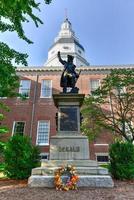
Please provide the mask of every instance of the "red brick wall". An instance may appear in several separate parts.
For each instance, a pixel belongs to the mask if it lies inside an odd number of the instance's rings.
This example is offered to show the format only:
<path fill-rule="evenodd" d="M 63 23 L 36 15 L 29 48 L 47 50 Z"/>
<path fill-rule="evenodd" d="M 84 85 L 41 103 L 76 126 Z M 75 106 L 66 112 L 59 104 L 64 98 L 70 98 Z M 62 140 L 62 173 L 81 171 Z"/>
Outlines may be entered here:
<path fill-rule="evenodd" d="M 29 135 L 30 137 L 31 129 L 32 126 L 32 143 L 36 145 L 37 125 L 38 121 L 41 120 L 50 120 L 50 134 L 51 136 L 56 134 L 55 115 L 57 110 L 54 105 L 53 100 L 52 98 L 40 98 L 41 86 L 41 80 L 46 79 L 52 80 L 53 90 L 53 95 L 54 93 L 58 93 L 61 91 L 60 84 L 60 74 L 55 72 L 49 73 L 44 72 L 43 74 L 39 75 L 37 83 L 37 75 L 32 73 L 27 74 L 22 76 L 21 74 L 20 79 L 26 79 L 31 80 L 31 85 L 30 98 L 24 101 L 23 102 L 20 98 L 6 99 L 0 100 L 1 101 L 5 102 L 9 107 L 10 108 L 10 112 L 6 113 L 6 119 L 1 123 L 8 125 L 10 131 L 8 135 L 9 137 L 12 133 L 13 123 L 15 121 L 26 121 L 25 134 Z M 111 142 L 111 135 L 105 132 L 102 134 L 100 134 L 98 138 L 94 142 L 90 143 L 90 157 L 91 159 L 95 159 L 95 152 L 107 152 L 108 150 L 108 146 L 95 146 L 94 143 L 99 144 L 107 144 Z M 82 73 L 77 83 L 77 87 L 81 88 L 80 89 L 79 93 L 89 94 L 90 88 L 90 79 L 102 79 L 106 75 L 100 74 L 86 74 Z M 49 146 L 42 146 L 40 148 L 42 152 L 49 152 Z M 34 112 L 33 123 L 32 120 L 32 115 L 33 105 L 34 107 Z M 34 102 L 34 100 L 35 90 L 36 92 L 36 97 Z M 37 86 L 37 90 L 35 89 Z"/>

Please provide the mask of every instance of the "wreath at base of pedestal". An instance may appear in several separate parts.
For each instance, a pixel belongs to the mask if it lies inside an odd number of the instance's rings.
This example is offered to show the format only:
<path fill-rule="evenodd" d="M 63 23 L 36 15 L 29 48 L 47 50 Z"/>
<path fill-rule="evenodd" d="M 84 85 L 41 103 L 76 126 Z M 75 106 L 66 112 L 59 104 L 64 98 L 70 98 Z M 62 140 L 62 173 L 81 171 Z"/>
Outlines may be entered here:
<path fill-rule="evenodd" d="M 68 165 L 67 166 L 58 168 L 55 172 L 54 175 L 55 175 L 54 178 L 54 182 L 56 190 L 62 190 L 66 191 L 71 190 L 77 190 L 77 183 L 79 179 L 78 175 L 76 174 L 76 170 L 74 166 Z M 67 181 L 64 183 L 62 180 L 62 176 L 67 176 Z"/>

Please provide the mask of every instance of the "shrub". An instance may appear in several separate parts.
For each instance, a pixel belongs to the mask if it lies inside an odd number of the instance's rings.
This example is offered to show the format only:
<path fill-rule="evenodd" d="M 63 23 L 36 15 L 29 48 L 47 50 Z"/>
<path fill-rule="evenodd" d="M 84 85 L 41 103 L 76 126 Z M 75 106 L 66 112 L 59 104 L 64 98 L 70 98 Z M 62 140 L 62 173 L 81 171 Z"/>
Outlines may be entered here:
<path fill-rule="evenodd" d="M 24 179 L 29 177 L 31 173 L 32 168 L 37 167 L 38 163 L 39 153 L 39 149 L 31 144 L 31 141 L 29 137 L 25 136 L 18 135 L 14 135 L 14 136 L 10 138 L 6 145 L 5 152 L 4 150 L 5 167 L 4 172 L 7 177 L 15 179 Z"/>
<path fill-rule="evenodd" d="M 4 165 L 5 167 L 4 163 L 0 162 L 0 172 L 3 172 L 4 170 Z"/>
<path fill-rule="evenodd" d="M 134 145 L 132 143 L 126 142 L 116 142 L 110 146 L 109 152 L 110 156 L 110 160 L 109 169 L 114 178 L 122 180 L 127 179 L 133 179 L 134 177 Z"/>

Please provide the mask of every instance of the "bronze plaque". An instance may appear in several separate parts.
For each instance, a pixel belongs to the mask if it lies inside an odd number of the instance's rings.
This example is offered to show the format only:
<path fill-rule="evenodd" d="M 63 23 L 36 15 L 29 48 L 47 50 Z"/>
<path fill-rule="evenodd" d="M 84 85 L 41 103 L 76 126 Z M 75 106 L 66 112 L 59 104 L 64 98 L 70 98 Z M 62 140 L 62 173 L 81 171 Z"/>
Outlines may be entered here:
<path fill-rule="evenodd" d="M 75 107 L 62 107 L 64 108 L 60 108 L 60 114 L 61 112 L 60 119 L 60 131 L 78 131 L 78 123 L 77 112 L 77 108 Z"/>

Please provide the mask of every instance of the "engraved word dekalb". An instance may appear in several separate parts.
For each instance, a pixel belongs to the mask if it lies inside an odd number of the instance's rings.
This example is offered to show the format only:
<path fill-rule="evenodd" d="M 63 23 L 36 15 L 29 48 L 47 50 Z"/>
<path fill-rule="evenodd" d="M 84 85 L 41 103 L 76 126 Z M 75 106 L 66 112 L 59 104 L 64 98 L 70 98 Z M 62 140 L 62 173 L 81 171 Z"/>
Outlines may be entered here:
<path fill-rule="evenodd" d="M 58 150 L 60 152 L 80 152 L 80 146 L 72 146 L 60 147 L 59 145 Z"/>

